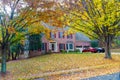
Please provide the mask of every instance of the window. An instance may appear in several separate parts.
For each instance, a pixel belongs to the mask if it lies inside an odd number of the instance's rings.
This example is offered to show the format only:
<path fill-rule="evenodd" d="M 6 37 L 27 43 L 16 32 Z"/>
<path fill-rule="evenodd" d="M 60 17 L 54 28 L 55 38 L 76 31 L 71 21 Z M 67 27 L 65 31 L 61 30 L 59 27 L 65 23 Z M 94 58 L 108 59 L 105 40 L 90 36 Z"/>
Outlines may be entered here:
<path fill-rule="evenodd" d="M 47 48 L 47 43 L 42 43 L 41 49 L 44 50 L 48 49 Z"/>
<path fill-rule="evenodd" d="M 50 37 L 52 38 L 56 38 L 56 34 L 51 32 L 50 33 Z"/>
<path fill-rule="evenodd" d="M 74 43 L 67 43 L 66 46 L 67 50 L 73 50 L 74 49 L 73 44 Z"/>
<path fill-rule="evenodd" d="M 71 43 L 69 45 L 71 50 L 72 48 L 73 50 L 73 44 Z"/>
<path fill-rule="evenodd" d="M 64 50 L 65 48 L 65 44 L 59 44 L 59 48 L 60 50 Z"/>
<path fill-rule="evenodd" d="M 63 32 L 59 32 L 59 38 L 64 38 L 64 33 Z"/>
<path fill-rule="evenodd" d="M 72 37 L 72 34 L 71 34 L 67 35 L 68 40 L 69 39 L 72 39 L 73 35 Z"/>
<path fill-rule="evenodd" d="M 43 42 L 42 45 L 42 50 L 45 50 L 45 46 Z"/>

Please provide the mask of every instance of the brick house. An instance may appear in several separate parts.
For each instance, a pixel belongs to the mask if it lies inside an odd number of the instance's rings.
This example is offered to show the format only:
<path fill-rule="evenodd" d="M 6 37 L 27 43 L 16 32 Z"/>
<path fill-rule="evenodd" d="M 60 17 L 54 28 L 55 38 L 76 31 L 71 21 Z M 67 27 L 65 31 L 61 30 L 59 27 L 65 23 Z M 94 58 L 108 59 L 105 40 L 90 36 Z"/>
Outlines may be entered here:
<path fill-rule="evenodd" d="M 74 51 L 76 49 L 80 49 L 81 52 L 84 47 L 89 47 L 90 45 L 90 39 L 88 37 L 81 33 L 78 33 L 78 32 L 74 34 L 70 34 L 65 36 L 64 33 L 64 32 L 66 29 L 67 28 L 64 29 L 60 29 L 55 33 L 53 34 L 51 31 L 50 35 L 50 39 L 48 40 L 43 34 L 42 41 L 42 46 L 41 50 L 42 52 L 46 52 L 50 50 L 53 52 L 60 52 L 61 50 L 70 51 Z"/>

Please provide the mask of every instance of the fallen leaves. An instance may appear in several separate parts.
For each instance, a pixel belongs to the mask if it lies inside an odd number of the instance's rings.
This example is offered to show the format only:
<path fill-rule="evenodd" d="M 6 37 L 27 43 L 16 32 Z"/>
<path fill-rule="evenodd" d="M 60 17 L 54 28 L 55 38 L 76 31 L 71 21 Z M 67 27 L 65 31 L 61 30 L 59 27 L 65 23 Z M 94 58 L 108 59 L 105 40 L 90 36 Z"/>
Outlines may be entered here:
<path fill-rule="evenodd" d="M 103 58 L 105 56 L 102 54 L 52 54 L 50 55 L 46 55 L 37 57 L 24 60 L 15 61 L 11 61 L 7 63 L 7 69 L 10 73 L 10 74 L 6 76 L 3 80 L 7 79 L 9 78 L 10 80 L 23 79 L 23 78 L 27 79 L 32 78 L 41 77 L 42 74 L 52 72 L 58 72 L 64 70 L 79 69 L 83 70 L 81 69 L 88 67 L 88 68 L 93 67 L 97 67 L 92 69 L 87 69 L 81 73 L 79 73 L 81 74 L 84 73 L 83 76 L 84 77 L 94 76 L 91 74 L 95 74 L 95 71 L 97 75 L 103 73 L 107 73 L 114 72 L 120 68 L 120 55 L 113 55 L 113 59 L 112 60 L 108 60 Z M 78 75 L 80 75 L 78 74 L 72 74 L 73 76 Z M 54 77 L 56 76 L 52 75 L 54 79 Z M 59 74 L 63 74 L 65 73 L 61 73 Z M 101 72 L 102 71 L 104 72 Z"/>

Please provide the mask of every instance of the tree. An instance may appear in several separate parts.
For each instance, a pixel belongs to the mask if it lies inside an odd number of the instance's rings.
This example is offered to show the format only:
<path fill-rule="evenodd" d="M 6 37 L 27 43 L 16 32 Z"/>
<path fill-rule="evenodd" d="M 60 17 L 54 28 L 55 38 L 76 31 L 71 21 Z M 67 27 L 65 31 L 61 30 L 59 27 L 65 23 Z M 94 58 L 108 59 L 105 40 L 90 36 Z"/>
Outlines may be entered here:
<path fill-rule="evenodd" d="M 91 46 L 94 47 L 98 47 L 99 41 L 97 40 L 92 40 L 91 42 Z"/>
<path fill-rule="evenodd" d="M 41 35 L 39 34 L 32 34 L 34 35 L 30 35 L 29 38 L 29 43 L 30 47 L 29 45 L 29 50 L 33 50 L 31 51 L 36 50 L 42 49 L 41 48 Z"/>
<path fill-rule="evenodd" d="M 120 31 L 120 2 L 117 0 L 79 0 L 73 1 L 75 0 L 71 0 L 65 3 L 67 3 L 67 8 L 66 6 L 65 12 L 67 12 L 67 16 L 64 17 L 67 18 L 67 22 L 70 23 L 67 25 L 74 29 L 76 29 L 76 30 L 84 33 L 90 37 L 91 38 L 97 39 L 101 41 L 106 45 L 104 45 L 105 47 L 105 58 L 109 58 L 109 59 L 113 58 L 111 56 L 110 47 L 111 47 L 110 45 L 113 40 L 114 37 L 118 35 L 119 35 Z"/>
<path fill-rule="evenodd" d="M 22 39 L 24 39 L 26 35 L 36 33 L 42 33 L 42 32 L 47 35 L 49 32 L 49 30 L 42 25 L 41 22 L 41 21 L 53 24 L 55 22 L 57 22 L 53 25 L 61 25 L 61 23 L 59 19 L 58 18 L 63 15 L 60 11 L 55 8 L 55 2 L 46 0 L 1 0 L 0 3 L 0 36 L 0 44 L 2 48 L 2 58 L 1 71 L 2 73 L 6 73 L 6 57 L 9 51 L 6 50 L 9 50 L 11 45 L 18 42 Z"/>

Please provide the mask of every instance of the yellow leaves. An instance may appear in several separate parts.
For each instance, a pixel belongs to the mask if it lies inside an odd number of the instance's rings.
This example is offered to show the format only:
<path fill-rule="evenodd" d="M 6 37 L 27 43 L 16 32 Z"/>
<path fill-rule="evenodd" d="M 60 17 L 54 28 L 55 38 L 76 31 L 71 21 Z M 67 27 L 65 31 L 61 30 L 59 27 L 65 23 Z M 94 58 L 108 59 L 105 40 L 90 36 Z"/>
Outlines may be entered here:
<path fill-rule="evenodd" d="M 8 33 L 11 34 L 16 33 L 16 31 L 14 27 L 8 27 L 7 30 L 8 28 Z"/>
<path fill-rule="evenodd" d="M 20 44 L 24 45 L 25 44 L 25 40 L 23 39 L 21 39 L 20 42 Z"/>
<path fill-rule="evenodd" d="M 50 37 L 50 33 L 51 31 L 47 28 L 46 27 L 44 32 L 47 39 L 51 38 Z"/>

